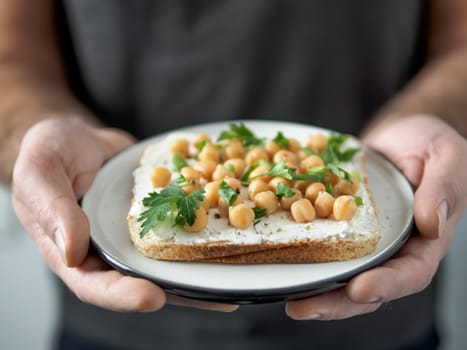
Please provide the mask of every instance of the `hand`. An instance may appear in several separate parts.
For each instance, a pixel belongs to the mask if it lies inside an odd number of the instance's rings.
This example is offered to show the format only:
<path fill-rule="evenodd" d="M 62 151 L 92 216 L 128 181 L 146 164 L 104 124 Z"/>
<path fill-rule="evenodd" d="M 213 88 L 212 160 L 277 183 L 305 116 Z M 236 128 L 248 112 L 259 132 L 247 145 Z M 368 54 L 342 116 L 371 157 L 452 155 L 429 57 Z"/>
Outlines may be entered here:
<path fill-rule="evenodd" d="M 414 203 L 414 212 L 415 222 L 420 235 L 411 237 L 400 251 L 391 259 L 377 267 L 360 274 L 352 279 L 346 287 L 307 299 L 289 302 L 286 307 L 287 314 L 294 319 L 341 319 L 374 311 L 383 303 L 419 292 L 428 286 L 437 270 L 440 261 L 446 253 L 453 238 L 455 227 L 465 211 L 467 199 L 467 141 L 461 136 L 438 118 L 427 116 L 412 116 L 397 121 L 383 129 L 379 128 L 365 137 L 365 142 L 385 155 L 396 164 L 416 187 Z"/>
<path fill-rule="evenodd" d="M 14 170 L 12 192 L 13 204 L 18 217 L 37 245 L 42 255 L 50 267 L 81 300 L 108 309 L 120 311 L 152 311 L 161 308 L 167 301 L 173 304 L 225 311 L 233 311 L 235 306 L 190 301 L 172 296 L 167 297 L 162 289 L 147 280 L 126 276 L 112 269 L 96 256 L 88 255 L 89 237 L 89 221 L 77 202 L 89 188 L 97 172 L 105 161 L 134 142 L 133 138 L 123 131 L 92 127 L 80 120 L 70 118 L 66 119 L 51 119 L 40 122 L 30 129 L 24 137 Z"/>

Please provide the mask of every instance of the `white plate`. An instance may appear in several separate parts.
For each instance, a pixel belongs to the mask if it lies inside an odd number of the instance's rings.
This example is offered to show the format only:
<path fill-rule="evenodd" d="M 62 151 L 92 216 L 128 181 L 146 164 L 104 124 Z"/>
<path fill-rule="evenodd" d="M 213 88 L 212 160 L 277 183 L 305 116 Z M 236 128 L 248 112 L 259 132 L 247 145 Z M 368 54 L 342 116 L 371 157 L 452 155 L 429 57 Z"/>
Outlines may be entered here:
<path fill-rule="evenodd" d="M 412 208 L 413 192 L 409 183 L 403 175 L 387 160 L 373 151 L 368 151 L 367 164 L 369 183 L 372 189 L 378 209 L 381 228 L 381 238 L 375 251 L 370 255 L 360 258 L 342 262 L 306 264 L 273 264 L 239 265 L 158 261 L 144 257 L 135 249 L 130 240 L 126 218 L 130 206 L 131 190 L 133 182 L 132 173 L 145 146 L 166 136 L 161 135 L 140 143 L 124 151 L 109 161 L 99 172 L 92 186 L 83 199 L 83 208 L 89 218 L 91 225 L 91 238 L 97 250 L 103 259 L 115 268 L 127 274 L 146 278 L 165 288 L 167 292 L 191 298 L 236 303 L 256 303 L 277 301 L 311 295 L 342 286 L 353 276 L 386 260 L 400 248 L 410 234 L 413 216 Z M 286 135 L 304 139 L 318 128 L 298 124 L 272 121 L 245 121 L 246 125 L 261 137 L 274 137 L 279 129 Z M 228 122 L 198 125 L 181 130 L 185 132 L 203 132 L 213 135 L 218 135 L 220 131 L 228 128 Z"/>

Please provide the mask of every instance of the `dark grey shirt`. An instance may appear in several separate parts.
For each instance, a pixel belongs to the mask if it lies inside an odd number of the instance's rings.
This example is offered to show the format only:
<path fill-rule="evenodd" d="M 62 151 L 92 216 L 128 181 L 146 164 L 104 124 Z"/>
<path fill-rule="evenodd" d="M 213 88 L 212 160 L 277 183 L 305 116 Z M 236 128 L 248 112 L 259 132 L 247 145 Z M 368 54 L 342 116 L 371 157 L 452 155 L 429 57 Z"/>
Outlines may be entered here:
<path fill-rule="evenodd" d="M 423 57 L 424 2 L 400 0 L 376 1 L 372 0 L 352 1 L 313 0 L 305 1 L 257 0 L 179 1 L 123 0 L 63 0 L 70 36 L 65 46 L 73 46 L 75 60 L 68 60 L 71 79 L 79 94 L 107 124 L 129 130 L 140 138 L 170 129 L 195 123 L 248 117 L 298 121 L 356 134 L 382 104 L 397 92 L 417 70 Z M 433 323 L 435 296 L 432 286 L 422 293 L 387 305 L 373 314 L 335 322 L 296 322 L 286 317 L 283 304 L 245 306 L 233 314 L 223 314 L 168 306 L 159 312 L 150 314 L 120 314 L 102 310 L 82 303 L 64 289 L 64 324 L 80 335 L 112 346 L 133 349 L 165 348 L 220 349 L 390 349 L 410 342 L 428 330 Z"/>

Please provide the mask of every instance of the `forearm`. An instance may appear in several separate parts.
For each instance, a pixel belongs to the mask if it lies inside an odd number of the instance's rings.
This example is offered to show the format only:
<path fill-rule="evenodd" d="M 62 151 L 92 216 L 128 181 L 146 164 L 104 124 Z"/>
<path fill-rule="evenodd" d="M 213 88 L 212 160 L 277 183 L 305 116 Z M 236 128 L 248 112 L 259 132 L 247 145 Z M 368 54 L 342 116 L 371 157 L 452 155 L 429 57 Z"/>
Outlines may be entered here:
<path fill-rule="evenodd" d="M 417 76 L 410 82 L 392 99 L 382 108 L 369 125 L 364 134 L 369 137 L 393 122 L 411 115 L 420 114 L 427 114 L 436 116 L 442 119 L 465 137 L 467 136 L 467 45 L 441 55 L 427 63 Z"/>
<path fill-rule="evenodd" d="M 49 0 L 39 0 L 32 2 L 28 0 L 17 0 L 9 2 L 0 2 L 0 181 L 10 182 L 13 167 L 23 135 L 33 125 L 43 119 L 53 117 L 81 116 L 90 118 L 89 113 L 73 97 L 68 87 L 65 71 L 61 60 L 59 47 L 55 35 L 53 1 Z"/>
<path fill-rule="evenodd" d="M 10 65 L 0 68 L 0 96 L 2 96 L 0 106 L 0 180 L 7 183 L 11 182 L 11 175 L 21 141 L 26 131 L 34 124 L 46 118 L 78 116 L 91 119 L 90 115 L 71 95 L 66 87 L 57 82 L 47 79 L 39 74 L 19 65 L 15 67 Z"/>

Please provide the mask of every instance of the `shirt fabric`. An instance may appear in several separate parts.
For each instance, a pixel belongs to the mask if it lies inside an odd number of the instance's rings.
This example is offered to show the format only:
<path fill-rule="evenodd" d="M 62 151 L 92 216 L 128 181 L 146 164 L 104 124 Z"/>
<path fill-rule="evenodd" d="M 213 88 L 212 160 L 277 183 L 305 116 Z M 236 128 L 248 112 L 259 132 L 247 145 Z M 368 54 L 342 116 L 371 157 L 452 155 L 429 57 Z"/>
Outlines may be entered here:
<path fill-rule="evenodd" d="M 203 122 L 247 118 L 295 121 L 357 134 L 367 120 L 415 74 L 423 58 L 425 2 L 421 1 L 390 0 L 382 2 L 367 0 L 358 1 L 210 0 L 195 1 L 183 0 L 62 0 L 61 31 L 72 87 L 106 124 L 125 129 L 142 138 L 175 128 Z M 110 312 L 81 302 L 62 287 L 63 317 L 65 325 L 77 334 L 117 349 L 269 349 L 394 349 L 409 343 L 430 329 L 434 321 L 435 288 L 432 284 L 422 293 L 386 304 L 375 313 L 340 321 L 324 322 L 293 321 L 285 315 L 283 303 L 245 306 L 230 314 L 167 306 L 161 311 L 147 314 Z"/>

